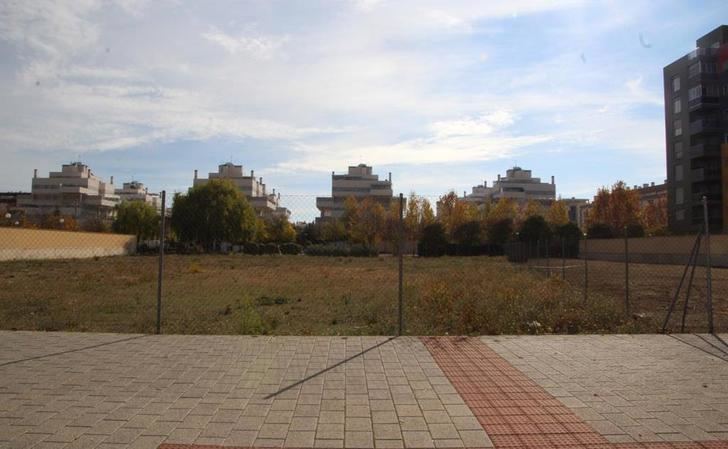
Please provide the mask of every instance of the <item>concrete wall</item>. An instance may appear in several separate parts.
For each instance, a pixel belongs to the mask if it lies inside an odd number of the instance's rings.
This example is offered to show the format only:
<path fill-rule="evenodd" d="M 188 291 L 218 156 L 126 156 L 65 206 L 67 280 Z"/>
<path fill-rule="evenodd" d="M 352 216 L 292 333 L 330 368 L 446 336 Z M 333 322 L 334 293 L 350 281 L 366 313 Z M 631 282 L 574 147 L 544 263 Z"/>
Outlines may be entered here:
<path fill-rule="evenodd" d="M 85 258 L 133 254 L 136 248 L 136 236 L 112 234 L 29 229 L 0 227 L 0 260 L 81 258 Z"/>
<path fill-rule="evenodd" d="M 629 260 L 634 263 L 681 264 L 687 263 L 690 253 L 695 242 L 696 236 L 670 236 L 668 237 L 658 237 L 636 238 L 629 239 Z M 588 239 L 588 252 L 585 251 L 585 241 L 580 241 L 580 256 L 595 260 L 624 261 L 624 239 L 619 238 L 615 239 Z M 713 266 L 720 267 L 728 267 L 728 235 L 711 235 L 711 261 Z M 700 265 L 705 265 L 706 244 L 703 239 L 698 259 Z"/>

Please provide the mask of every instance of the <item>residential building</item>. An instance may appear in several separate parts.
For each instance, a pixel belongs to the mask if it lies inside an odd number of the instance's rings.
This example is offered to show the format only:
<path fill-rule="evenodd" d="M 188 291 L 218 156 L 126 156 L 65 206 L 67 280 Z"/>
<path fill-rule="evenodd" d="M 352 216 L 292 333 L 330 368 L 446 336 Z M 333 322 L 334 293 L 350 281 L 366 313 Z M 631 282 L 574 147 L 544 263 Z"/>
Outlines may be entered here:
<path fill-rule="evenodd" d="M 499 174 L 497 179 L 490 188 L 485 180 L 483 185 L 473 186 L 471 194 L 465 196 L 465 200 L 480 205 L 490 202 L 496 202 L 502 198 L 508 198 L 513 200 L 520 204 L 524 204 L 530 201 L 536 201 L 544 205 L 550 205 L 556 198 L 555 178 L 551 176 L 551 183 L 547 183 L 541 182 L 541 179 L 533 177 L 531 170 L 525 170 L 520 167 L 516 166 L 511 169 L 508 169 L 504 178 Z"/>
<path fill-rule="evenodd" d="M 115 213 L 115 207 L 120 201 L 119 196 L 114 193 L 113 175 L 108 183 L 104 181 L 93 173 L 89 167 L 79 161 L 68 164 L 63 164 L 60 172 L 51 172 L 47 178 L 38 177 L 36 168 L 33 175 L 31 193 L 18 196 L 17 201 L 17 208 L 22 210 L 27 218 L 31 220 L 58 212 L 63 215 L 73 216 L 80 222 L 91 219 L 111 220 Z"/>
<path fill-rule="evenodd" d="M 161 199 L 158 193 L 149 193 L 148 188 L 143 183 L 132 180 L 131 182 L 123 183 L 122 189 L 116 189 L 115 192 L 120 198 L 120 202 L 131 201 L 139 201 L 147 203 L 154 207 L 157 211 L 161 211 Z"/>
<path fill-rule="evenodd" d="M 585 199 L 572 198 L 566 199 L 561 198 L 567 209 L 568 217 L 570 222 L 576 224 L 581 229 L 586 229 L 586 219 L 590 204 L 589 200 Z"/>
<path fill-rule="evenodd" d="M 676 232 L 694 232 L 701 229 L 704 221 L 703 215 L 702 196 L 707 197 L 710 226 L 715 230 L 721 230 L 728 224 L 724 212 L 723 180 L 728 176 L 721 168 L 721 144 L 728 142 L 728 26 L 722 25 L 697 40 L 695 50 L 663 68 L 664 85 L 667 175 L 668 221 L 670 229 Z"/>
<path fill-rule="evenodd" d="M 268 193 L 262 177 L 256 179 L 254 171 L 252 169 L 249 176 L 244 176 L 243 165 L 236 165 L 231 162 L 219 165 L 217 173 L 209 173 L 208 178 L 198 178 L 198 171 L 194 170 L 194 175 L 193 186 L 198 186 L 206 184 L 209 180 L 218 179 L 230 180 L 242 193 L 250 203 L 260 217 L 282 216 L 290 217 L 290 210 L 280 206 L 280 194 L 273 189 L 272 193 Z"/>
<path fill-rule="evenodd" d="M 365 164 L 348 167 L 347 174 L 336 174 L 332 171 L 332 195 L 328 197 L 316 197 L 316 205 L 321 215 L 317 220 L 343 217 L 344 211 L 344 204 L 347 198 L 353 197 L 359 200 L 366 198 L 371 198 L 388 208 L 393 197 L 391 177 L 390 172 L 388 180 L 379 180 L 379 176 L 373 173 L 372 167 Z"/>
<path fill-rule="evenodd" d="M 641 186 L 635 185 L 634 189 L 637 193 L 639 197 L 640 207 L 643 208 L 651 204 L 654 204 L 663 201 L 667 202 L 668 195 L 667 180 L 663 183 L 657 185 L 653 182 L 649 184 L 646 183 Z"/>

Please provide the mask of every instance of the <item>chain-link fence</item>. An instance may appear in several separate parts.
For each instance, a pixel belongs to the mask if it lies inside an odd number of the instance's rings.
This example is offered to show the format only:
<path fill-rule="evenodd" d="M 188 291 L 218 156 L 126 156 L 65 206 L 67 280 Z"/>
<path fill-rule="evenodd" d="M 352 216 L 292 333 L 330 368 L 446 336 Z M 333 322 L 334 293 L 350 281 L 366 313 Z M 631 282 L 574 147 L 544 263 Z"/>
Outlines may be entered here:
<path fill-rule="evenodd" d="M 163 214 L 138 215 L 126 228 L 114 223 L 116 233 L 82 232 L 66 229 L 64 216 L 45 218 L 43 229 L 7 223 L 0 227 L 0 324 L 3 329 L 221 334 L 350 335 L 369 334 L 460 334 L 621 332 L 708 331 L 712 323 L 716 331 L 728 330 L 728 270 L 727 235 L 707 236 L 623 237 L 587 240 L 578 227 L 509 215 L 508 211 L 469 206 L 455 197 L 386 197 L 341 201 L 309 195 L 271 196 L 239 206 L 221 196 L 208 197 L 167 196 Z"/>

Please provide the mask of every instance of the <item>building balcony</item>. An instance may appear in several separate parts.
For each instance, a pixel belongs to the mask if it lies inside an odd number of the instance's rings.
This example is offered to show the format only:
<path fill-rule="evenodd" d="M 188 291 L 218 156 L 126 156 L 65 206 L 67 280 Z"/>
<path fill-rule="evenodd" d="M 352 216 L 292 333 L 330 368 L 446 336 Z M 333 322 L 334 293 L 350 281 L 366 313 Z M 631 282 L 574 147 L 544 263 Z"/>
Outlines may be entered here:
<path fill-rule="evenodd" d="M 697 120 L 690 123 L 690 134 L 694 134 L 715 132 L 719 132 L 721 129 L 720 123 L 718 120 L 710 119 L 700 119 L 702 120 Z"/>
<path fill-rule="evenodd" d="M 331 197 L 317 197 L 316 200 L 316 206 L 319 210 L 328 209 L 333 209 L 334 207 L 334 199 Z"/>
<path fill-rule="evenodd" d="M 719 157 L 721 154 L 719 145 L 709 144 L 698 144 L 690 147 L 690 157 L 692 158 L 715 157 Z"/>
<path fill-rule="evenodd" d="M 688 104 L 689 109 L 692 111 L 702 108 L 720 108 L 720 98 L 717 96 L 708 96 L 706 95 L 689 101 Z"/>
<path fill-rule="evenodd" d="M 705 168 L 693 169 L 691 172 L 691 180 L 693 183 L 711 181 L 719 181 L 721 178 L 721 167 L 709 167 Z"/>

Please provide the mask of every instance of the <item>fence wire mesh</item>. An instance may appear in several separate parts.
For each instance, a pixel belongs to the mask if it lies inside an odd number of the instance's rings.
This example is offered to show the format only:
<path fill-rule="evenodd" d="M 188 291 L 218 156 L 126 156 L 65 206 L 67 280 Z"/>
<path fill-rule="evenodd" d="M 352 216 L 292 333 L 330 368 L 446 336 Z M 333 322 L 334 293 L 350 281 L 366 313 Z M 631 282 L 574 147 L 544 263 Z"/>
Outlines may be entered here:
<path fill-rule="evenodd" d="M 343 202 L 333 206 L 312 195 L 271 196 L 264 204 L 250 204 L 243 209 L 201 214 L 202 208 L 179 197 L 167 197 L 164 244 L 160 243 L 161 218 L 155 213 L 148 226 L 108 227 L 110 232 L 84 232 L 68 226 L 69 217 L 53 216 L 35 227 L 11 221 L 0 226 L 0 327 L 7 329 L 155 333 L 158 322 L 162 333 L 325 335 L 466 334 L 612 332 L 658 332 L 703 332 L 709 329 L 707 248 L 704 238 L 691 258 L 698 235 L 634 238 L 588 239 L 577 229 L 551 226 L 546 230 L 506 213 L 465 208 L 448 197 L 411 197 Z M 724 236 L 713 236 L 712 293 L 714 330 L 728 330 L 728 274 Z M 163 253 L 161 309 L 157 310 L 160 248 Z"/>

